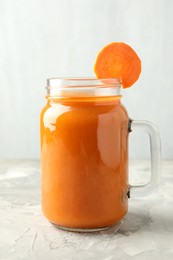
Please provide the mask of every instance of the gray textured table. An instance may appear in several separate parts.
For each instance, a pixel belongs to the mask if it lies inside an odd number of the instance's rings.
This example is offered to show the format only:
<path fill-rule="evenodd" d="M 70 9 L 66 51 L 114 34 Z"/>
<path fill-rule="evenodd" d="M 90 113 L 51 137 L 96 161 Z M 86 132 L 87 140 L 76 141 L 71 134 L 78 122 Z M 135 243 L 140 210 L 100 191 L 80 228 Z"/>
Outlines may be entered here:
<path fill-rule="evenodd" d="M 166 260 L 173 259 L 173 161 L 163 162 L 161 183 L 158 189 L 149 196 L 144 198 L 134 199 L 131 198 L 129 202 L 129 212 L 120 228 L 117 232 L 114 228 L 105 231 L 94 233 L 77 233 L 64 231 L 57 229 L 48 222 L 41 213 L 40 200 L 40 173 L 38 161 L 20 160 L 16 161 L 0 160 L 0 260 L 14 260 L 26 259 L 33 260 L 37 259 L 41 260 L 48 259 L 48 260 L 61 259 L 65 260 L 72 259 L 79 260 L 83 259 L 106 260 L 132 259 L 134 260 L 159 259 Z M 149 170 L 148 162 L 142 161 L 136 161 L 131 163 L 130 170 L 133 181 L 143 178 L 147 178 Z"/>

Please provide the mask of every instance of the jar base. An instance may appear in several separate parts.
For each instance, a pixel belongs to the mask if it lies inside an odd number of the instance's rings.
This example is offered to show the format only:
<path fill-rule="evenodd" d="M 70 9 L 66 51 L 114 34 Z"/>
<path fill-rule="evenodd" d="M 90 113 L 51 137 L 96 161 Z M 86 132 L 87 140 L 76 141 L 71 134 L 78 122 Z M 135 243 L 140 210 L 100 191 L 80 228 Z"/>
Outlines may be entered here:
<path fill-rule="evenodd" d="M 60 229 L 63 230 L 73 232 L 83 232 L 81 233 L 95 232 L 104 231 L 109 229 L 113 229 L 114 234 L 116 232 L 117 232 L 121 225 L 122 225 L 123 221 L 119 221 L 119 222 L 110 226 L 103 227 L 93 228 L 76 228 L 63 226 L 55 224 L 54 223 L 50 221 L 50 223 L 54 225 L 55 227 Z"/>

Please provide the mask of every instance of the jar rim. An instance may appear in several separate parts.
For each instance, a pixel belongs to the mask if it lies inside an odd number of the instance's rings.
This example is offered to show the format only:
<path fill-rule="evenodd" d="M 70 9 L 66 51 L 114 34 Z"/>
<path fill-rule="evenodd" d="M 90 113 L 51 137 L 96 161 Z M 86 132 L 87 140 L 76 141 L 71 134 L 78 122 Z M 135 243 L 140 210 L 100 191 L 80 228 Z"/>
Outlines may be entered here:
<path fill-rule="evenodd" d="M 47 95 L 50 97 L 58 96 L 59 97 L 82 97 L 101 96 L 120 96 L 120 92 L 122 84 L 121 79 L 119 78 L 112 78 L 100 79 L 88 77 L 60 77 L 58 78 L 51 78 L 47 79 L 47 87 L 46 85 Z"/>
<path fill-rule="evenodd" d="M 104 86 L 119 86 L 119 88 L 122 84 L 122 82 L 120 78 L 108 78 L 100 79 L 89 77 L 57 77 L 53 78 L 48 78 L 47 81 L 47 87 L 45 88 L 57 87 L 55 88 L 64 87 L 82 87 L 86 86 L 90 87 L 99 86 L 99 87 Z"/>

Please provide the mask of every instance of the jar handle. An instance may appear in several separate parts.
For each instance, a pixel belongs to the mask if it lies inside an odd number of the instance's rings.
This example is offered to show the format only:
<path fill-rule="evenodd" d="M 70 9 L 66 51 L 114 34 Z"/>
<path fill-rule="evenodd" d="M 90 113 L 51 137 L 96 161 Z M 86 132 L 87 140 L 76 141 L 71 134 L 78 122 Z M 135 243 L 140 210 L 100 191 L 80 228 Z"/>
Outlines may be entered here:
<path fill-rule="evenodd" d="M 145 196 L 147 195 L 156 188 L 159 182 L 160 176 L 160 169 L 161 153 L 161 149 L 160 138 L 159 133 L 157 129 L 152 123 L 148 121 L 138 120 L 131 120 L 130 118 L 129 124 L 130 128 L 129 130 L 131 131 L 141 129 L 145 131 L 148 134 L 150 143 L 151 164 L 151 175 L 150 180 L 148 183 L 140 185 L 130 185 L 130 193 L 131 197 Z"/>

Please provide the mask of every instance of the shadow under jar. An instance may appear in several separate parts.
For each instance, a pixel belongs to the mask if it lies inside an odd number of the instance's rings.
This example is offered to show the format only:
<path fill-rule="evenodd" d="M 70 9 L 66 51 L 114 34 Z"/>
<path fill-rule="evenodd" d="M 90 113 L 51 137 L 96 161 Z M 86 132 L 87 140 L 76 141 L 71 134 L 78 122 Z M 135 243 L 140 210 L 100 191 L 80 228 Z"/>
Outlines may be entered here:
<path fill-rule="evenodd" d="M 116 224 L 126 215 L 128 208 L 129 185 L 128 180 L 128 138 L 129 132 L 133 123 L 129 119 L 126 109 L 121 103 L 121 94 L 120 96 L 121 83 L 119 79 L 105 79 L 101 80 L 85 78 L 55 78 L 47 80 L 47 104 L 43 109 L 41 113 L 41 161 L 42 183 L 42 210 L 47 219 L 58 227 L 75 231 L 95 231 L 104 229 Z M 146 191 L 153 187 L 158 181 L 158 174 L 155 174 L 154 180 L 146 185 Z M 153 171 L 158 172 L 158 168 L 159 156 L 156 156 Z M 157 135 L 156 142 L 159 147 L 159 140 Z M 142 185 L 143 192 L 145 193 L 145 187 Z M 141 121 L 146 126 L 147 122 Z"/>

